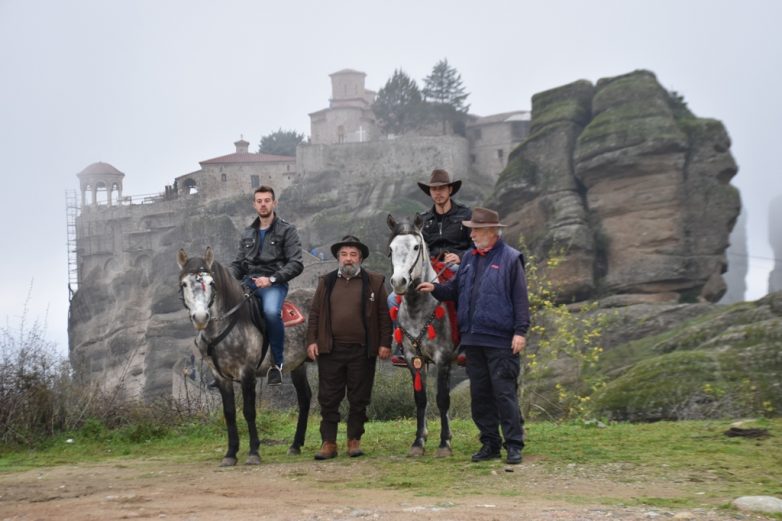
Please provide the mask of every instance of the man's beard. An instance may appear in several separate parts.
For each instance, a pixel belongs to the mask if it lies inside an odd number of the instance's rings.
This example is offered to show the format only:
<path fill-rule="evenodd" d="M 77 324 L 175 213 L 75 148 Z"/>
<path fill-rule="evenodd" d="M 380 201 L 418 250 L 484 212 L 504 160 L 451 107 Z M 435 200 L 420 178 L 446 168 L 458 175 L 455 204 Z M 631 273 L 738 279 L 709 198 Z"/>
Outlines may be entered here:
<path fill-rule="evenodd" d="M 360 265 L 356 264 L 346 264 L 339 267 L 339 271 L 342 276 L 346 278 L 353 278 L 359 273 L 360 269 Z"/>

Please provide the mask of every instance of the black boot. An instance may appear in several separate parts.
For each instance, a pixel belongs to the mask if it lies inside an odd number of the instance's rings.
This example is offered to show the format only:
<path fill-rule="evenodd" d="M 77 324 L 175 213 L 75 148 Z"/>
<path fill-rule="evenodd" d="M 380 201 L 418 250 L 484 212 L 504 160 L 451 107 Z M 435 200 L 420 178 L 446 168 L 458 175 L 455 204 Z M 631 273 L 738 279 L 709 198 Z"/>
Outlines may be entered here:
<path fill-rule="evenodd" d="M 487 461 L 493 459 L 497 459 L 501 457 L 499 449 L 490 446 L 486 444 L 484 444 L 479 451 L 473 454 L 471 458 L 472 462 Z"/>
<path fill-rule="evenodd" d="M 278 386 L 282 384 L 282 367 L 278 366 L 272 365 L 268 371 L 266 376 L 267 380 L 267 386 Z"/>

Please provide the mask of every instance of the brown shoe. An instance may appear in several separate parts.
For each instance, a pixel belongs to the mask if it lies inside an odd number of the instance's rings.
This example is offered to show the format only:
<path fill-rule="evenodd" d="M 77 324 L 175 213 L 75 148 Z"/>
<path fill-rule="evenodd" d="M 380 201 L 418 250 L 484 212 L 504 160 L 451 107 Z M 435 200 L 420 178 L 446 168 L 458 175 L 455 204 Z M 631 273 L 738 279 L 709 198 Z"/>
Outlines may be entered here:
<path fill-rule="evenodd" d="M 317 460 L 323 460 L 335 458 L 337 455 L 337 443 L 333 442 L 324 441 L 319 451 L 315 454 L 314 459 Z"/>
<path fill-rule="evenodd" d="M 352 439 L 348 441 L 347 445 L 348 447 L 348 455 L 351 457 L 359 457 L 365 454 L 360 447 L 360 439 Z"/>

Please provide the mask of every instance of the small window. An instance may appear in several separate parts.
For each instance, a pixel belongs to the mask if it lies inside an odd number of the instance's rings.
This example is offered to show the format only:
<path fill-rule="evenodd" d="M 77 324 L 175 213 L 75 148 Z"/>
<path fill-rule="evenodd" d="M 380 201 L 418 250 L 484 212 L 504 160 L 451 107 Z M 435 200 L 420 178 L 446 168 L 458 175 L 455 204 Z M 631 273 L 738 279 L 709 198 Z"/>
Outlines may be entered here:
<path fill-rule="evenodd" d="M 471 163 L 474 164 L 477 162 L 477 158 L 475 154 L 470 154 Z"/>
<path fill-rule="evenodd" d="M 260 186 L 260 179 L 258 175 L 251 175 L 251 186 L 252 188 L 256 188 Z"/>
<path fill-rule="evenodd" d="M 498 160 L 503 161 L 504 159 L 504 153 L 503 149 L 497 149 L 497 156 Z"/>
<path fill-rule="evenodd" d="M 227 180 L 227 175 L 223 173 L 222 175 L 221 173 L 221 180 L 222 182 L 226 182 Z"/>

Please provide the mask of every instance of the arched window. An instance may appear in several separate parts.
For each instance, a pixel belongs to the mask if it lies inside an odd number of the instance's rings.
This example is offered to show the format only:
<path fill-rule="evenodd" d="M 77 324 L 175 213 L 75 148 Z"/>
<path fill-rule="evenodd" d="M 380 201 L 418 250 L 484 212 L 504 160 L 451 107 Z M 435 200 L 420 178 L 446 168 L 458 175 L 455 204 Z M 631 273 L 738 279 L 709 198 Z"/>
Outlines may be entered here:
<path fill-rule="evenodd" d="M 185 192 L 185 194 L 190 195 L 198 193 L 198 189 L 195 179 L 189 178 L 184 181 L 183 185 Z"/>

